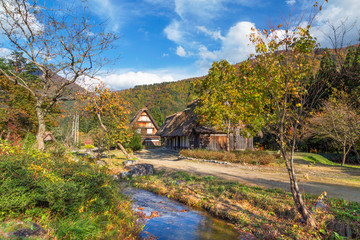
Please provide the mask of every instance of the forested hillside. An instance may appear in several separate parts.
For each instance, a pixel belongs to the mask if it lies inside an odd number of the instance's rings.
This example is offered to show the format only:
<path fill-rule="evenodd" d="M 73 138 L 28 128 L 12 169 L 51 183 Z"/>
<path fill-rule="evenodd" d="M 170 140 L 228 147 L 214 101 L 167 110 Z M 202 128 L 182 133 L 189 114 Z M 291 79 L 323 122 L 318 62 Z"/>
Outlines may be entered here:
<path fill-rule="evenodd" d="M 198 78 L 192 78 L 174 82 L 168 82 L 156 84 L 136 86 L 133 88 L 120 91 L 121 94 L 129 105 L 129 109 L 131 110 L 131 114 L 135 115 L 138 110 L 144 107 L 149 108 L 153 115 L 156 120 L 161 124 L 165 117 L 176 112 L 181 111 L 185 108 L 187 104 L 193 100 L 193 94 L 192 83 Z"/>

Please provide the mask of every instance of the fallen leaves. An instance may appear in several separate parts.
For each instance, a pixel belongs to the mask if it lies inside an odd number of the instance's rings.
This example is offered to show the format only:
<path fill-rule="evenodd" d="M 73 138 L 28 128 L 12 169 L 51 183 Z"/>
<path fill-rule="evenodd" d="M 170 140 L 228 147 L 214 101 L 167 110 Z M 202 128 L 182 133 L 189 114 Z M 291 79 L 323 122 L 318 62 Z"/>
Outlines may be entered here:
<path fill-rule="evenodd" d="M 160 216 L 157 211 L 152 211 L 150 215 L 151 216 L 146 216 L 146 214 L 144 212 L 140 211 L 135 214 L 139 215 L 137 216 L 144 219 L 151 219 L 156 217 L 160 217 Z M 140 207 L 137 208 L 140 210 L 144 210 L 144 208 Z"/>

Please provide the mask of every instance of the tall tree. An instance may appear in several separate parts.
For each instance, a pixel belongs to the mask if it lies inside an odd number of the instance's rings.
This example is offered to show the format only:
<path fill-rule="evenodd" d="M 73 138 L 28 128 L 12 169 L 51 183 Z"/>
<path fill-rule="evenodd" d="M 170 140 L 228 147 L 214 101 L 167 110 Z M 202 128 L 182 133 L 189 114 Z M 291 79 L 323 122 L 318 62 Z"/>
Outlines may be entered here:
<path fill-rule="evenodd" d="M 345 91 L 350 95 L 352 99 L 356 104 L 357 107 L 360 108 L 360 44 L 358 44 L 357 48 L 350 47 L 345 58 L 344 63 L 341 67 L 340 71 L 339 76 L 342 81 L 344 89 L 339 89 Z"/>
<path fill-rule="evenodd" d="M 78 96 L 81 102 L 85 102 L 85 107 L 82 106 L 82 109 L 87 112 L 95 115 L 100 125 L 104 132 L 105 132 L 109 149 L 111 144 L 117 144 L 118 146 L 127 158 L 130 159 L 131 157 L 123 146 L 123 144 L 128 142 L 132 136 L 132 132 L 129 130 L 128 125 L 129 121 L 128 117 L 128 113 L 124 106 L 125 106 L 124 101 L 120 95 L 120 93 L 116 91 L 112 91 L 108 88 L 102 82 L 96 86 L 92 89 L 86 92 L 79 94 Z"/>
<path fill-rule="evenodd" d="M 226 150 L 230 152 L 230 135 L 236 128 L 240 126 L 240 120 L 237 111 L 233 111 L 238 108 L 236 99 L 237 93 L 235 85 L 236 81 L 236 68 L 225 60 L 222 60 L 218 62 L 214 62 L 209 70 L 207 77 L 198 80 L 195 84 L 195 90 L 198 97 L 198 106 L 196 109 L 196 113 L 198 114 L 200 122 L 207 125 L 227 133 L 227 139 Z"/>
<path fill-rule="evenodd" d="M 91 20 L 82 2 L 79 8 L 74 5 L 67 9 L 64 3 L 56 9 L 55 4 L 45 1 L 41 6 L 37 0 L 0 0 L 0 7 L 2 11 L 0 18 L 0 28 L 6 39 L 6 47 L 15 49 L 21 53 L 23 57 L 37 69 L 39 75 L 39 79 L 30 79 L 16 71 L 0 69 L 1 73 L 5 75 L 7 79 L 27 90 L 35 98 L 36 104 L 35 108 L 38 122 L 38 128 L 36 137 L 38 150 L 42 150 L 45 148 L 43 136 L 46 129 L 45 118 L 57 103 L 65 99 L 71 93 L 70 88 L 74 83 L 84 79 L 84 77 L 94 77 L 98 70 L 108 61 L 101 55 L 111 47 L 111 43 L 117 39 L 115 35 L 105 33 L 102 26 L 92 25 Z"/>
<path fill-rule="evenodd" d="M 250 37 L 251 41 L 255 44 L 257 55 L 250 66 L 252 73 L 252 77 L 248 80 L 255 83 L 257 91 L 261 93 L 262 99 L 260 108 L 263 112 L 264 121 L 268 130 L 274 134 L 283 157 L 284 158 L 290 181 L 290 187 L 296 208 L 306 222 L 312 226 L 317 226 L 315 221 L 305 204 L 297 182 L 294 165 L 294 154 L 299 137 L 305 121 L 309 116 L 311 111 L 327 91 L 325 91 L 329 86 L 329 82 L 314 77 L 317 61 L 314 61 L 315 56 L 314 51 L 317 45 L 316 40 L 309 34 L 310 26 L 303 28 L 298 26 L 294 30 L 287 27 L 283 30 L 280 24 L 277 29 L 264 30 L 263 32 L 254 29 Z"/>
<path fill-rule="evenodd" d="M 28 132 L 32 132 L 36 126 L 36 116 L 34 108 L 35 102 L 33 97 L 25 90 L 13 84 L 7 80 L 4 76 L 0 76 L 0 134 L 8 140 L 17 138 L 18 137 L 23 137 Z"/>
<path fill-rule="evenodd" d="M 18 85 L 15 85 L 7 79 L 4 75 L 0 73 L 0 118 L 1 132 L 6 134 L 6 139 L 14 139 L 15 136 L 22 137 L 28 132 L 33 130 L 36 125 L 35 100 L 33 96 L 23 88 Z M 0 59 L 0 68 L 4 70 L 9 70 L 35 80 L 36 76 L 30 74 L 34 72 L 33 66 L 26 63 L 25 59 L 21 57 L 21 54 L 15 52 L 11 54 L 10 59 Z"/>
<path fill-rule="evenodd" d="M 150 111 L 152 116 L 155 120 L 158 126 L 161 126 L 164 122 L 165 120 L 163 114 L 162 115 L 161 111 L 159 107 L 154 107 L 153 109 L 152 107 Z"/>

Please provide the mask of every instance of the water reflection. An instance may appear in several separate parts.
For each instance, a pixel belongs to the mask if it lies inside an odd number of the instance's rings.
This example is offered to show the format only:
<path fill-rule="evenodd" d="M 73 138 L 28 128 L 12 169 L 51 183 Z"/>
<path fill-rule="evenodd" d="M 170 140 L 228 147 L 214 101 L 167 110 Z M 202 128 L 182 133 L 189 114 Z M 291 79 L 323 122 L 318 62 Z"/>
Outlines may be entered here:
<path fill-rule="evenodd" d="M 240 236 L 240 233 L 227 224 L 223 221 L 214 218 L 205 212 L 192 209 L 186 206 L 162 196 L 157 195 L 147 191 L 131 188 L 127 188 L 124 193 L 131 195 L 131 196 L 134 201 L 134 208 L 136 211 L 144 213 L 146 216 L 150 216 L 155 210 L 159 216 L 147 220 L 142 236 L 144 238 L 148 236 L 147 232 L 161 240 L 173 239 L 180 240 L 205 240 L 244 239 L 244 236 Z"/>

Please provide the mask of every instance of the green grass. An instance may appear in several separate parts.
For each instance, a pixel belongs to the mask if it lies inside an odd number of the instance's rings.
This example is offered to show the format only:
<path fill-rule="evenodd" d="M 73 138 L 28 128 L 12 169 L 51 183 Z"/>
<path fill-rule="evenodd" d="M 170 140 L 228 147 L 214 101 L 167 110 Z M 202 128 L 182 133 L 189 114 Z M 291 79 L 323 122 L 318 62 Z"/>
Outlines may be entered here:
<path fill-rule="evenodd" d="M 319 164 L 333 166 L 342 166 L 340 165 L 342 164 L 333 162 L 326 158 L 318 154 L 312 153 L 305 153 L 301 152 L 303 153 L 296 153 L 295 157 L 300 157 L 304 160 L 313 164 Z M 356 168 L 360 169 L 360 166 L 352 165 L 345 164 L 344 167 Z"/>

